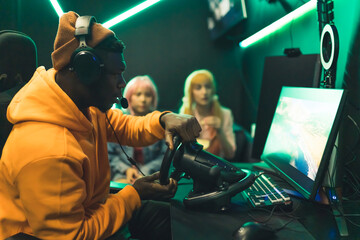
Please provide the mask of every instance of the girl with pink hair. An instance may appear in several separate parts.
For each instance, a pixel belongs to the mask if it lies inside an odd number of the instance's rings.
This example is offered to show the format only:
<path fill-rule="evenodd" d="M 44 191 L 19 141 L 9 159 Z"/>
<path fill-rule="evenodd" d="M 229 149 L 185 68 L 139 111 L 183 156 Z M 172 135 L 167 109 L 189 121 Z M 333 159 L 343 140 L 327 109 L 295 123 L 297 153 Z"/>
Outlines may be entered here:
<path fill-rule="evenodd" d="M 143 76 L 137 76 L 129 81 L 124 90 L 123 96 L 128 100 L 129 104 L 128 109 L 121 109 L 127 114 L 138 116 L 144 116 L 157 108 L 158 98 L 157 88 L 155 84 L 147 74 Z M 160 167 L 167 147 L 164 140 L 161 140 L 150 146 L 140 148 L 125 146 L 123 146 L 124 151 L 132 158 L 136 161 L 142 172 L 146 175 L 148 175 L 160 170 Z M 132 184 L 135 180 L 141 176 L 138 170 L 128 162 L 127 157 L 121 149 L 121 147 L 116 143 L 108 143 L 108 152 L 111 170 L 111 177 L 113 181 L 115 181 Z M 116 104 L 115 108 L 122 108 Z"/>

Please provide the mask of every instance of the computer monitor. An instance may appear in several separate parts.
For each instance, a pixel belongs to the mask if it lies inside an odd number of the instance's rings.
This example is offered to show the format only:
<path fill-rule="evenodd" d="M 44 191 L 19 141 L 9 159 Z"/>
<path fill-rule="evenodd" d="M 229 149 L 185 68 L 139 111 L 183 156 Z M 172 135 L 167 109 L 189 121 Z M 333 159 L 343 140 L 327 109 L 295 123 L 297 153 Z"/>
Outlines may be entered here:
<path fill-rule="evenodd" d="M 343 111 L 346 93 L 341 89 L 310 88 L 294 87 L 283 87 L 281 91 L 280 95 L 261 158 L 263 160 L 276 171 L 301 194 L 306 198 L 314 200 L 323 181 L 328 165 L 331 154 L 338 131 L 340 119 Z"/>
<path fill-rule="evenodd" d="M 297 57 L 279 56 L 269 56 L 265 58 L 262 82 L 258 107 L 255 132 L 252 148 L 251 157 L 256 160 L 260 160 L 261 155 L 263 151 L 266 139 L 275 110 L 279 95 L 283 86 L 306 87 L 319 87 L 319 85 L 321 74 L 321 64 L 319 54 L 305 54 Z"/>

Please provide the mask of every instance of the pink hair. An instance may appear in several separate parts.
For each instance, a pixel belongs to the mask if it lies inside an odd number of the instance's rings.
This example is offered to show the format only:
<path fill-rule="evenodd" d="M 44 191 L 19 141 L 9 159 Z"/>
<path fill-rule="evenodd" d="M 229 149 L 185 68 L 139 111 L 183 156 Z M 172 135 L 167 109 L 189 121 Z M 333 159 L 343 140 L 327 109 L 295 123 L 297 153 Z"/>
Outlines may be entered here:
<path fill-rule="evenodd" d="M 123 96 L 129 101 L 129 108 L 130 112 L 132 115 L 134 114 L 131 103 L 131 97 L 134 93 L 137 88 L 145 87 L 145 88 L 149 89 L 151 93 L 153 98 L 151 106 L 151 111 L 155 110 L 157 108 L 158 100 L 158 95 L 157 88 L 155 84 L 151 78 L 147 75 L 142 75 L 144 76 L 137 76 L 131 79 L 127 84 L 124 90 Z"/>

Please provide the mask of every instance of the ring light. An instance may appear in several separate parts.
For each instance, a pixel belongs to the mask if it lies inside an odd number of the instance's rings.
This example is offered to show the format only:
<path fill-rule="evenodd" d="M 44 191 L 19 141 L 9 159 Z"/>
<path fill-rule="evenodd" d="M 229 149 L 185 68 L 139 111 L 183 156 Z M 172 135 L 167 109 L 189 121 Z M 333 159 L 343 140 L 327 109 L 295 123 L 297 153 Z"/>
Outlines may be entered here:
<path fill-rule="evenodd" d="M 327 24 L 323 29 L 321 36 L 320 45 L 320 56 L 322 65 L 325 70 L 329 70 L 331 68 L 336 64 L 339 50 L 339 39 L 337 30 L 335 26 L 333 25 Z"/>

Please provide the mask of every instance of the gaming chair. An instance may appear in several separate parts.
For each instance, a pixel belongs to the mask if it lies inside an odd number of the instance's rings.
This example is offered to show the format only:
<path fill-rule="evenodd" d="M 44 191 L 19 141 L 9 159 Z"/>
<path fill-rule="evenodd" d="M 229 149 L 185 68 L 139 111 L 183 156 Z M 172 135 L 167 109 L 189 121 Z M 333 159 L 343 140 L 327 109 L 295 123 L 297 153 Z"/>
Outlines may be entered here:
<path fill-rule="evenodd" d="M 27 82 L 28 82 L 38 66 L 37 59 L 37 49 L 33 40 L 27 35 L 18 31 L 8 30 L 0 31 L 0 109 L 0 155 L 1 155 L 3 147 L 12 128 L 12 124 L 7 121 L 6 114 L 7 108 L 11 100 L 18 90 Z"/>

